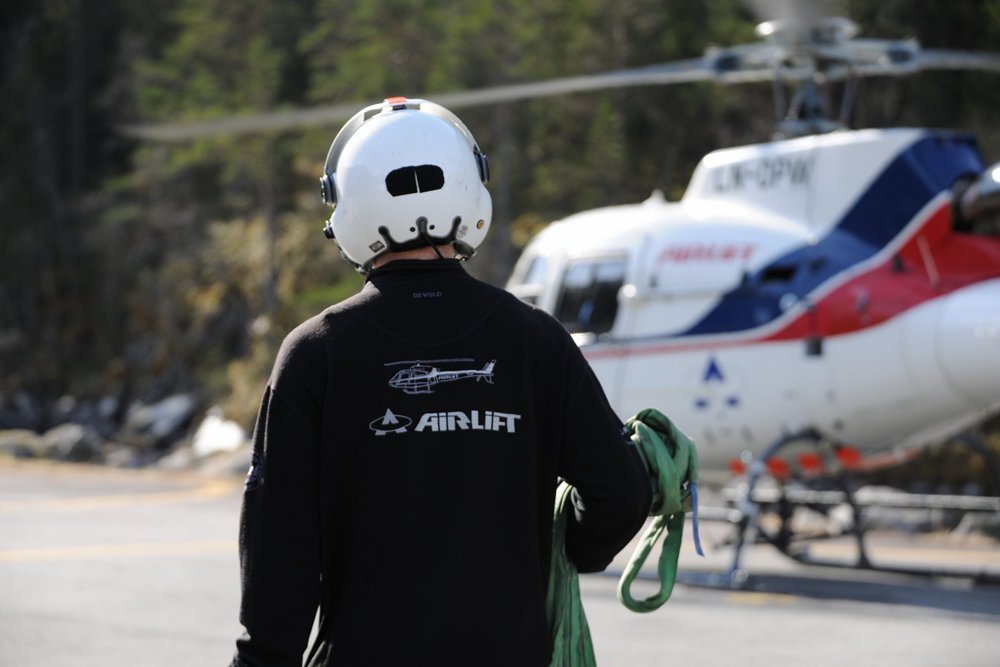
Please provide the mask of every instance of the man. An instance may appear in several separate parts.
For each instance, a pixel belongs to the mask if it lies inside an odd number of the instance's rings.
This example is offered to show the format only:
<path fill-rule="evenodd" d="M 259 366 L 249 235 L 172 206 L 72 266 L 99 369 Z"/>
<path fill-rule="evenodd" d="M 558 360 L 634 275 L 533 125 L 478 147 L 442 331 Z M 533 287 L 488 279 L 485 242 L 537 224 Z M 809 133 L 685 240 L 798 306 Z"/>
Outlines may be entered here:
<path fill-rule="evenodd" d="M 578 488 L 567 532 L 567 553 L 581 571 L 600 571 L 640 528 L 650 508 L 650 484 L 643 467 L 580 352 L 558 322 L 500 290 L 470 277 L 458 262 L 471 256 L 485 237 L 491 218 L 487 162 L 465 125 L 444 108 L 426 101 L 395 98 L 362 110 L 344 126 L 331 145 L 322 182 L 324 199 L 335 207 L 326 231 L 347 259 L 368 277 L 360 293 L 300 325 L 284 341 L 263 397 L 253 439 L 254 457 L 244 494 L 240 536 L 243 636 L 237 642 L 236 666 L 300 666 L 318 606 L 320 626 L 308 658 L 309 665 L 533 667 L 549 665 L 551 650 L 544 607 L 550 560 L 554 491 L 559 477 Z"/>

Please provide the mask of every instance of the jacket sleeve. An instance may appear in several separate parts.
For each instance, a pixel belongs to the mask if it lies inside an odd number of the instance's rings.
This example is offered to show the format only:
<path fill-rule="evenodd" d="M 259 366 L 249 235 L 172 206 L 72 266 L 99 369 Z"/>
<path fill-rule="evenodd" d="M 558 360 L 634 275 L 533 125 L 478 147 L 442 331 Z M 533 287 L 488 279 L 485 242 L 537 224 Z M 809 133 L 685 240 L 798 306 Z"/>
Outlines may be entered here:
<path fill-rule="evenodd" d="M 253 461 L 244 492 L 241 511 L 239 543 L 242 592 L 240 618 L 246 632 L 237 641 L 237 651 L 232 663 L 233 667 L 300 667 L 319 601 L 320 581 L 320 552 L 318 496 L 318 427 L 303 416 L 290 401 L 285 400 L 269 385 L 265 390 L 253 437 Z"/>
<path fill-rule="evenodd" d="M 573 510 L 569 517 L 566 536 L 566 551 L 580 572 L 602 571 L 640 529 L 649 513 L 652 496 L 651 483 L 638 452 L 627 435 L 620 419 L 614 414 L 597 379 L 581 356 L 583 368 L 577 390 L 571 394 L 564 420 L 564 435 L 560 460 L 560 475 L 575 488 L 572 496 Z"/>

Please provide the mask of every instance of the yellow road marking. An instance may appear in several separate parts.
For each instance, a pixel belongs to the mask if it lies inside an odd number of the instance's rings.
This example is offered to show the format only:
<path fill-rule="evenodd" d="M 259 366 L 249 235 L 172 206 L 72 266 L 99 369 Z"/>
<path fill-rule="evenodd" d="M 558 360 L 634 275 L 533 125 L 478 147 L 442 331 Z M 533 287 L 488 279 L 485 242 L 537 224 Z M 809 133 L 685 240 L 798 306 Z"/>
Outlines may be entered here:
<path fill-rule="evenodd" d="M 0 513 L 35 511 L 84 510 L 128 506 L 196 502 L 225 496 L 237 488 L 237 483 L 230 480 L 210 480 L 194 488 L 171 491 L 162 491 L 143 493 L 130 493 L 48 499 L 31 499 L 11 501 L 0 501 Z"/>
<path fill-rule="evenodd" d="M 106 544 L 9 550 L 0 552 L 0 563 L 76 560 L 83 559 L 112 559 L 128 557 L 167 556 L 191 556 L 224 553 L 235 554 L 237 549 L 235 541 L 229 540 L 210 540 L 205 541 L 135 544 Z"/>
<path fill-rule="evenodd" d="M 792 604 L 800 599 L 793 595 L 787 594 L 759 592 L 740 592 L 727 595 L 727 602 L 755 605 L 762 605 L 779 603 L 782 604 Z"/>

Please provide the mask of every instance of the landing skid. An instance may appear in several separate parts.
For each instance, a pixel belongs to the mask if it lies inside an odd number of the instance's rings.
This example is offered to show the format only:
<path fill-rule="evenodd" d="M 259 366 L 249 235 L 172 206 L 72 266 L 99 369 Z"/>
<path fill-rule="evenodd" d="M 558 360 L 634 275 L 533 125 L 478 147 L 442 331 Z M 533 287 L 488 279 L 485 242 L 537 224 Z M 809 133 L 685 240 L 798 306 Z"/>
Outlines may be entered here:
<path fill-rule="evenodd" d="M 1000 513 L 1000 461 L 977 437 L 965 433 L 953 439 L 954 443 L 965 446 L 982 456 L 993 478 L 993 496 L 968 496 L 912 493 L 858 488 L 857 472 L 849 465 L 835 465 L 832 476 L 824 477 L 828 487 L 822 491 L 796 487 L 779 478 L 775 487 L 762 487 L 760 483 L 768 472 L 768 462 L 793 444 L 809 444 L 818 452 L 837 453 L 839 446 L 812 428 L 780 438 L 749 464 L 743 481 L 732 498 L 732 508 L 703 508 L 703 519 L 725 521 L 734 525 L 733 558 L 729 567 L 722 573 L 681 578 L 688 583 L 717 587 L 747 588 L 750 575 L 743 564 L 744 549 L 748 544 L 767 543 L 792 560 L 809 565 L 935 577 L 956 577 L 979 583 L 1000 584 L 1000 571 L 902 565 L 877 562 L 871 558 L 866 530 L 865 510 L 870 508 L 929 509 L 947 511 Z M 838 506 L 848 508 L 850 532 L 857 550 L 854 559 L 837 560 L 812 556 L 809 546 L 825 538 L 843 537 L 847 533 L 831 534 L 804 534 L 793 529 L 792 518 L 796 508 L 806 507 L 825 513 Z M 764 514 L 776 516 L 779 522 L 777 529 L 765 527 L 761 520 Z"/>

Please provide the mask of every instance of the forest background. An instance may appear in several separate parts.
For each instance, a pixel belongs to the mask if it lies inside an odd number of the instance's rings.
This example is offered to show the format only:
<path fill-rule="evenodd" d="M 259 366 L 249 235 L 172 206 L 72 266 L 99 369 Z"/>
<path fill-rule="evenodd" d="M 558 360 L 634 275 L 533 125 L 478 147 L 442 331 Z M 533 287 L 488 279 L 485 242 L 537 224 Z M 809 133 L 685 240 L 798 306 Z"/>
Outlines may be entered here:
<path fill-rule="evenodd" d="M 278 343 L 294 325 L 358 289 L 362 281 L 321 235 L 326 212 L 316 187 L 327 148 L 339 125 L 175 143 L 138 141 L 120 131 L 127 124 L 194 119 L 345 101 L 375 102 L 390 94 L 434 98 L 434 93 L 614 70 L 700 56 L 707 46 L 751 42 L 758 19 L 739 0 L 462 0 L 447 3 L 415 0 L 142 0 L 6 0 L 0 8 L 0 362 L 0 409 L 18 397 L 35 405 L 40 429 L 59 397 L 115 397 L 117 406 L 188 392 L 249 428 Z M 491 158 L 495 212 L 491 238 L 468 268 L 490 282 L 502 285 L 521 247 L 545 223 L 584 208 L 643 200 L 656 188 L 678 199 L 701 155 L 714 148 L 767 140 L 775 122 L 769 85 L 683 84 L 578 94 L 464 110 L 461 115 Z M 852 125 L 860 127 L 917 126 L 957 128 L 976 133 L 987 164 L 1000 160 L 1000 81 L 995 73 L 945 72 L 862 82 Z M 839 4 L 868 37 L 917 38 L 924 47 L 1000 50 L 1000 0 L 849 0 Z"/>

